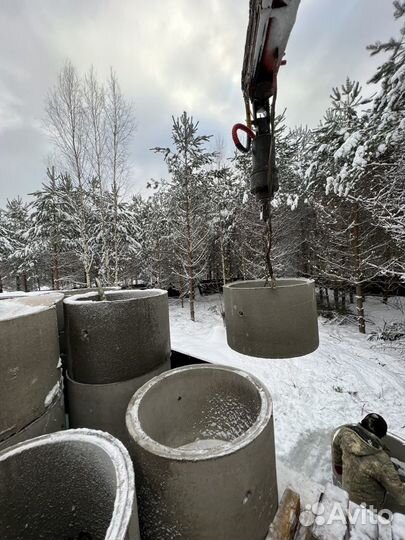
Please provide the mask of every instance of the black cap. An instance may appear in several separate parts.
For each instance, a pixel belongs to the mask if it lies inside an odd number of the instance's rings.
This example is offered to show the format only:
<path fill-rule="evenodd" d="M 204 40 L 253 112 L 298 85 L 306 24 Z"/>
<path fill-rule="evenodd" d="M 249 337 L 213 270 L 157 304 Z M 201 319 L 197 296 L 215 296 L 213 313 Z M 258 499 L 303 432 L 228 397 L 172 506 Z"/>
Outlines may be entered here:
<path fill-rule="evenodd" d="M 385 436 L 387 432 L 388 427 L 386 422 L 383 417 L 376 413 L 371 413 L 366 416 L 361 422 L 361 426 L 376 435 L 377 437 L 381 438 Z"/>

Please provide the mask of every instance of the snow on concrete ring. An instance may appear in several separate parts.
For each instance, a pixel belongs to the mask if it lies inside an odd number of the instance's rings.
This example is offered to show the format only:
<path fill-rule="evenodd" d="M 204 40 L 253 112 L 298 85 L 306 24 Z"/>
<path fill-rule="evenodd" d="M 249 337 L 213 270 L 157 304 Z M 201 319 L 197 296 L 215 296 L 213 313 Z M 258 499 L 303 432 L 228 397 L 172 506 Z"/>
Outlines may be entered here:
<path fill-rule="evenodd" d="M 142 536 L 145 540 L 177 538 L 199 540 L 225 539 L 242 540 L 263 540 L 277 507 L 277 486 L 275 465 L 274 435 L 271 397 L 266 388 L 255 378 L 241 370 L 220 366 L 198 366 L 181 368 L 162 374 L 144 385 L 133 397 L 128 408 L 126 421 L 131 439 L 131 450 L 136 474 Z"/>
<path fill-rule="evenodd" d="M 2 510 L 0 518 L 0 539 L 5 540 L 31 540 L 35 538 L 50 540 L 65 538 L 85 538 L 109 540 L 139 540 L 139 531 L 134 503 L 134 475 L 129 455 L 121 443 L 108 434 L 89 430 L 69 430 L 35 438 L 12 447 L 0 453 L 0 506 Z"/>
<path fill-rule="evenodd" d="M 306 355 L 316 350 L 319 345 L 319 337 L 314 282 L 306 279 L 277 279 L 275 286 L 265 285 L 265 281 L 240 281 L 224 285 L 225 319 L 228 345 L 237 352 L 251 356 L 265 358 L 288 358 Z"/>
<path fill-rule="evenodd" d="M 32 307 L 39 306 L 45 306 L 50 307 L 55 306 L 57 315 L 58 327 L 58 331 L 61 332 L 64 330 L 63 303 L 64 298 L 64 294 L 59 292 L 43 291 L 36 292 L 30 293 L 24 296 L 16 296 L 13 298 L 13 302 Z"/>

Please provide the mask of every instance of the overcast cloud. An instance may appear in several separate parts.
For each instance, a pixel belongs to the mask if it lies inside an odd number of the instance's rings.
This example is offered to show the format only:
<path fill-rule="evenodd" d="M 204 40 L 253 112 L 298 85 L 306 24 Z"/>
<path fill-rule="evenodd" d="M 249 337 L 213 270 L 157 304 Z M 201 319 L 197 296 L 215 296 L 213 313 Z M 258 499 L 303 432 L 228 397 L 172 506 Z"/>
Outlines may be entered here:
<path fill-rule="evenodd" d="M 0 0 L 0 206 L 9 198 L 26 194 L 40 187 L 48 157 L 52 151 L 42 125 L 44 102 L 48 89 L 53 86 L 58 72 L 68 57 L 82 73 L 93 64 L 100 78 L 105 77 L 111 65 L 116 72 L 124 94 L 135 106 L 138 127 L 131 153 L 133 168 L 129 186 L 132 193 L 144 191 L 147 180 L 166 174 L 160 157 L 149 151 L 152 146 L 169 144 L 171 117 L 186 110 L 199 120 L 202 132 L 224 138 L 228 153 L 232 151 L 229 134 L 231 126 L 244 118 L 240 86 L 240 75 L 248 13 L 249 0 Z M 283 69 L 279 84 L 279 111 L 286 107 L 288 125 L 303 124 L 316 125 L 328 106 L 330 89 L 344 81 L 346 75 L 365 84 L 383 58 L 370 58 L 365 48 L 368 43 L 398 34 L 390 0 L 302 0 L 297 22 L 287 49 L 288 66 Z"/>

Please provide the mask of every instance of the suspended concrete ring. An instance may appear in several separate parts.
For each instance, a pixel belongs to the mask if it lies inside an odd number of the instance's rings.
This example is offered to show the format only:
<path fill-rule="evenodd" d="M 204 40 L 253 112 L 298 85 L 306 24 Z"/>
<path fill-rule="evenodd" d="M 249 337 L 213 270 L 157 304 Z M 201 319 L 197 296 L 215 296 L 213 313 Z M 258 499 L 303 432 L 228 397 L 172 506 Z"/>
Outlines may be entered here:
<path fill-rule="evenodd" d="M 228 345 L 236 351 L 245 355 L 264 358 L 288 358 L 302 356 L 310 353 L 317 349 L 319 345 L 318 324 L 314 282 L 306 279 L 277 279 L 275 287 L 265 286 L 265 281 L 240 281 L 224 285 L 225 320 Z"/>

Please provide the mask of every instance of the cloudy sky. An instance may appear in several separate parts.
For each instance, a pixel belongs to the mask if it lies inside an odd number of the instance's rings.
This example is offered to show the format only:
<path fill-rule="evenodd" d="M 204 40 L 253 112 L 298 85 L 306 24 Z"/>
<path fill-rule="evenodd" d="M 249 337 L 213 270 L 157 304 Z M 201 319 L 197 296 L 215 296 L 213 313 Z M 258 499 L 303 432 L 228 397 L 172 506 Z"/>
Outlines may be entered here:
<path fill-rule="evenodd" d="M 201 131 L 224 139 L 227 151 L 231 153 L 230 126 L 244 118 L 240 86 L 240 75 L 248 13 L 249 0 L 0 0 L 0 205 L 4 205 L 7 198 L 26 194 L 40 187 L 47 159 L 52 150 L 43 127 L 45 97 L 67 57 L 83 73 L 93 64 L 100 78 L 106 77 L 111 65 L 116 72 L 124 95 L 134 103 L 138 127 L 131 149 L 133 167 L 129 188 L 134 193 L 144 191 L 146 183 L 151 177 L 161 177 L 165 172 L 160 157 L 149 151 L 152 146 L 169 144 L 171 117 L 187 110 L 200 121 Z M 287 49 L 288 66 L 283 69 L 279 84 L 279 110 L 286 107 L 288 123 L 316 125 L 328 105 L 330 89 L 344 81 L 346 75 L 365 83 L 383 57 L 370 59 L 365 48 L 368 43 L 398 34 L 398 23 L 394 22 L 391 0 L 302 0 L 297 21 Z"/>

